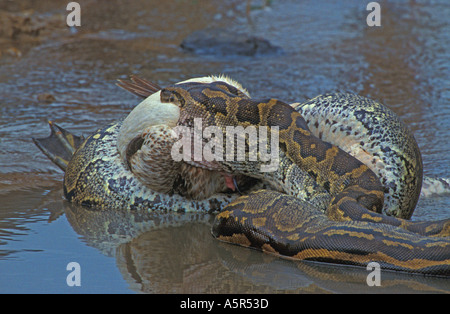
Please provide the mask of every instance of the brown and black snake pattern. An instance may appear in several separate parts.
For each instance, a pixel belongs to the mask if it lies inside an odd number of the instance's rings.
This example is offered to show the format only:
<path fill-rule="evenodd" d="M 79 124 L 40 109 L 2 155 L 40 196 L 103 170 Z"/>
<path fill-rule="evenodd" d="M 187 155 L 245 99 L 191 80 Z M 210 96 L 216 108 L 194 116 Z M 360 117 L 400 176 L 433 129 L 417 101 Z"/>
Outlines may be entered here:
<path fill-rule="evenodd" d="M 193 118 L 201 118 L 204 126 L 220 126 L 224 132 L 227 126 L 277 127 L 281 153 L 280 166 L 275 173 L 260 173 L 249 162 L 224 161 L 216 162 L 217 170 L 234 174 L 241 173 L 279 181 L 279 185 L 284 186 L 289 168 L 296 166 L 315 180 L 332 198 L 326 209 L 317 208 L 313 205 L 298 198 L 271 191 L 261 191 L 239 198 L 226 207 L 218 216 L 213 227 L 213 233 L 218 239 L 298 259 L 321 261 L 358 265 L 365 265 L 371 261 L 379 262 L 387 269 L 392 269 L 431 274 L 450 275 L 450 240 L 444 237 L 449 235 L 450 219 L 434 222 L 415 222 L 382 215 L 384 188 L 375 174 L 364 164 L 339 148 L 312 135 L 303 117 L 289 105 L 275 99 L 254 100 L 244 96 L 234 87 L 222 82 L 215 82 L 210 84 L 192 83 L 179 84 L 162 89 L 161 102 L 175 103 L 181 108 L 179 124 L 191 125 Z"/>

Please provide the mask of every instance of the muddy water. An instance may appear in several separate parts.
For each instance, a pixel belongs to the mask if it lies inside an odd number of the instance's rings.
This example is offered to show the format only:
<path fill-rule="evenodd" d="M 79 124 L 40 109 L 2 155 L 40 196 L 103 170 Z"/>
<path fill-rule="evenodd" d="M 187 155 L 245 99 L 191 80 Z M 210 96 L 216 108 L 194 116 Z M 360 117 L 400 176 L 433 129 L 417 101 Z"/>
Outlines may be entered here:
<path fill-rule="evenodd" d="M 448 18 L 450 11 L 447 1 L 413 1 L 379 2 L 382 8 L 381 27 L 368 28 L 364 1 L 273 1 L 265 10 L 254 0 L 248 15 L 244 1 L 79 1 L 82 9 L 81 28 L 68 28 L 65 24 L 65 4 L 60 1 L 25 1 L 0 3 L 1 12 L 29 19 L 6 31 L 10 19 L 1 14 L 0 63 L 0 292 L 248 292 L 450 292 L 449 281 L 397 274 L 383 273 L 382 287 L 367 287 L 366 282 L 367 270 L 282 260 L 253 251 L 219 243 L 210 236 L 211 217 L 117 213 L 98 213 L 71 206 L 62 197 L 62 172 L 50 163 L 31 142 L 30 138 L 48 136 L 47 119 L 52 119 L 73 132 L 87 135 L 100 126 L 125 116 L 140 100 L 114 85 L 116 79 L 138 74 L 163 86 L 192 77 L 223 73 L 239 81 L 256 97 L 272 96 L 289 102 L 300 101 L 329 91 L 350 91 L 379 100 L 395 111 L 413 130 L 422 152 L 426 176 L 446 177 L 450 176 L 450 120 L 449 59 L 450 47 Z M 267 57 L 232 57 L 198 56 L 181 51 L 179 44 L 189 33 L 210 26 L 225 27 L 261 36 L 283 49 L 285 54 Z M 434 219 L 450 217 L 450 194 L 421 198 L 414 219 Z M 78 262 L 81 268 L 81 287 L 69 287 L 66 282 L 68 262 Z"/>

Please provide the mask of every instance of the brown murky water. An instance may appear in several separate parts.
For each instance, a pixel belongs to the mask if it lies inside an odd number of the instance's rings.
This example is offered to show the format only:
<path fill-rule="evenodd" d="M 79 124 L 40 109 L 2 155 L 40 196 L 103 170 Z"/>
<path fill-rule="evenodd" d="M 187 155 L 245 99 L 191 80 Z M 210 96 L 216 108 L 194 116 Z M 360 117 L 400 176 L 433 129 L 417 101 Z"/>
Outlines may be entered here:
<path fill-rule="evenodd" d="M 62 198 L 62 174 L 33 144 L 30 138 L 48 136 L 46 120 L 51 119 L 75 133 L 87 135 L 102 125 L 125 116 L 140 100 L 114 85 L 116 79 L 138 74 L 163 86 L 192 77 L 223 73 L 239 81 L 256 97 L 271 96 L 290 102 L 299 101 L 330 91 L 350 91 L 379 100 L 398 113 L 414 132 L 422 152 L 426 176 L 448 177 L 450 172 L 450 93 L 449 74 L 450 34 L 448 1 L 379 1 L 382 8 L 382 27 L 367 27 L 365 1 L 273 1 L 267 9 L 256 7 L 261 1 L 252 1 L 254 6 L 247 16 L 245 1 L 101 1 L 80 0 L 82 27 L 68 28 L 65 23 L 66 13 L 64 1 L 24 1 L 0 3 L 0 292 L 175 292 L 184 293 L 216 292 L 229 293 L 258 292 L 450 292 L 448 280 L 382 272 L 382 287 L 367 287 L 367 270 L 282 260 L 254 251 L 219 243 L 210 236 L 211 217 L 178 215 L 157 216 L 116 212 L 107 215 L 73 207 Z M 178 45 L 191 32 L 210 26 L 225 27 L 258 35 L 283 48 L 285 54 L 265 57 L 227 57 L 199 56 L 183 52 Z M 450 217 L 450 194 L 421 198 L 413 219 L 437 219 Z M 81 267 L 81 287 L 69 287 L 66 283 L 68 262 L 78 262 Z M 12 28 L 9 21 L 12 14 L 21 28 Z"/>

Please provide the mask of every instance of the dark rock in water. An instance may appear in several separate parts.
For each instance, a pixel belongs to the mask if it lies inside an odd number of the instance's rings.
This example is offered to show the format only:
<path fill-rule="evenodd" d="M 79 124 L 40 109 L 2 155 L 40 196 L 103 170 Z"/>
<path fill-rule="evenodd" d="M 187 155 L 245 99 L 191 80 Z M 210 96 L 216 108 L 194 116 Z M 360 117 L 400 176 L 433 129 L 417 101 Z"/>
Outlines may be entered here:
<path fill-rule="evenodd" d="M 270 55 L 282 53 L 282 48 L 273 45 L 266 39 L 243 33 L 237 33 L 224 29 L 214 28 L 195 31 L 184 39 L 180 46 L 186 51 L 201 55 L 232 56 L 255 56 Z"/>

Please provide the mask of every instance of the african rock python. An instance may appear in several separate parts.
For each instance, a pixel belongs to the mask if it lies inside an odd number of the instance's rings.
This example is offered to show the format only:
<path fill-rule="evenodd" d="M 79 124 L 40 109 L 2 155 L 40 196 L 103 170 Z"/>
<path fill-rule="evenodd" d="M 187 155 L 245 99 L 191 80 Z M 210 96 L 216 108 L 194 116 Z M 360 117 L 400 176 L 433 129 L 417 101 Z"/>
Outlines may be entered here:
<path fill-rule="evenodd" d="M 227 78 L 212 77 L 193 80 L 204 83 L 217 82 L 211 85 L 178 85 L 165 89 L 161 100 L 177 101 L 181 104 L 197 107 L 198 112 L 181 110 L 175 105 L 161 107 L 159 87 L 145 80 L 136 78 L 124 88 L 146 99 L 126 119 L 103 127 L 85 140 L 71 134 L 53 123 L 49 123 L 52 131 L 50 138 L 34 139 L 37 146 L 65 172 L 64 192 L 68 201 L 98 209 L 198 211 L 219 211 L 229 204 L 216 221 L 212 232 L 220 239 L 299 259 L 363 265 L 370 261 L 380 262 L 385 268 L 448 276 L 450 271 L 449 238 L 427 237 L 419 234 L 448 235 L 448 221 L 415 223 L 391 217 L 385 217 L 365 209 L 373 204 L 379 212 L 382 202 L 382 188 L 371 171 L 336 148 L 317 139 L 327 140 L 330 134 L 341 134 L 343 139 L 338 145 L 348 151 L 362 160 L 380 177 L 387 196 L 383 212 L 400 217 L 410 218 L 417 201 L 422 172 L 420 154 L 414 140 L 393 114 L 365 98 L 349 94 L 337 94 L 323 95 L 297 106 L 296 110 L 304 116 L 311 131 L 316 137 L 311 136 L 301 117 L 279 101 L 257 101 L 249 99 L 248 93 L 237 83 Z M 212 125 L 223 123 L 250 125 L 274 124 L 280 127 L 283 140 L 278 171 L 263 174 L 258 173 L 259 163 L 234 163 L 226 162 L 215 164 L 220 170 L 248 174 L 271 183 L 271 187 L 287 194 L 271 191 L 261 191 L 237 198 L 237 194 L 222 193 L 224 184 L 217 172 L 211 172 L 193 167 L 171 169 L 164 152 L 173 141 L 169 133 L 180 117 L 186 121 L 197 114 Z M 337 222 L 323 213 L 326 209 L 342 219 L 351 219 Z M 280 116 L 272 115 L 276 106 L 281 109 Z M 184 182 L 181 189 L 177 178 L 181 175 Z M 221 110 L 224 118 L 216 120 Z M 137 166 L 143 167 L 139 177 Z M 220 82 L 226 80 L 233 87 Z M 384 117 L 383 124 L 378 119 Z"/>
<path fill-rule="evenodd" d="M 450 241 L 446 238 L 432 238 L 427 236 L 449 236 L 450 219 L 436 222 L 413 222 L 380 214 L 382 209 L 385 189 L 374 172 L 367 166 L 339 148 L 321 140 L 311 133 L 303 117 L 289 105 L 274 99 L 256 100 L 250 99 L 228 84 L 220 82 L 207 84 L 192 83 L 178 84 L 161 90 L 161 102 L 175 103 L 181 108 L 180 123 L 189 125 L 196 118 L 201 118 L 204 126 L 220 126 L 225 131 L 225 126 L 259 126 L 279 127 L 278 133 L 281 150 L 280 166 L 277 171 L 261 173 L 255 163 L 231 161 L 226 159 L 208 164 L 216 170 L 233 174 L 238 173 L 277 182 L 281 187 L 285 186 L 293 174 L 312 177 L 321 188 L 331 196 L 331 201 L 325 209 L 317 208 L 314 196 L 306 200 L 272 191 L 259 191 L 239 198 L 230 204 L 217 216 L 213 229 L 214 236 L 221 240 L 255 248 L 293 258 L 358 265 L 365 265 L 373 260 L 381 263 L 384 268 L 433 274 L 450 275 Z"/>

